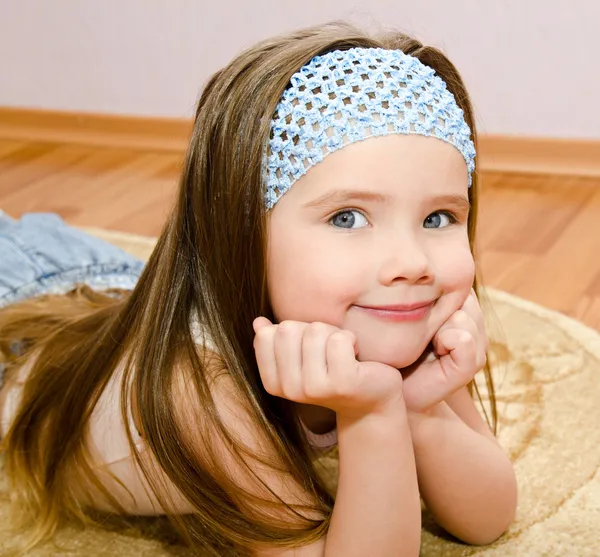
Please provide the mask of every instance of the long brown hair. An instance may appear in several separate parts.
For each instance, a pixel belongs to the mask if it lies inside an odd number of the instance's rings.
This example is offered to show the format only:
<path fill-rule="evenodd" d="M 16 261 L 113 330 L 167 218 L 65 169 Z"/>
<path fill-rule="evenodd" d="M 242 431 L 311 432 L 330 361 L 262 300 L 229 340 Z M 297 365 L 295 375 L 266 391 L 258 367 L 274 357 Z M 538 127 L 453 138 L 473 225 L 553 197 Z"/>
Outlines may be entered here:
<path fill-rule="evenodd" d="M 291 402 L 265 393 L 254 357 L 252 320 L 259 315 L 272 317 L 266 285 L 266 218 L 262 180 L 262 162 L 273 112 L 292 75 L 315 56 L 337 49 L 372 47 L 404 50 L 435 70 L 455 96 L 476 139 L 472 109 L 467 92 L 455 67 L 441 52 L 400 33 L 387 33 L 375 38 L 347 24 L 337 23 L 307 29 L 260 43 L 246 51 L 211 78 L 201 95 L 180 181 L 178 199 L 135 290 L 128 295 L 104 295 L 83 287 L 64 297 L 48 296 L 9 306 L 0 312 L 0 352 L 14 370 L 32 354 L 39 353 L 25 386 L 23 402 L 5 441 L 6 465 L 18 507 L 36 523 L 32 544 L 53 533 L 62 518 L 86 518 L 70 485 L 74 468 L 102 491 L 91 470 L 84 443 L 86 422 L 118 363 L 127 361 L 122 398 L 127 405 L 127 385 L 131 384 L 137 403 L 141 430 L 154 459 L 193 508 L 192 515 L 171 517 L 184 540 L 215 555 L 245 554 L 253 544 L 300 545 L 316 541 L 326 532 L 334 501 L 316 470 Z M 308 507 L 322 519 L 280 500 L 276 504 L 296 517 L 297 525 L 276 524 L 267 512 L 244 513 L 243 498 L 251 498 L 211 453 L 210 438 L 224 439 L 244 463 L 248 463 L 248 452 L 225 427 L 213 402 L 205 356 L 190 332 L 190 317 L 197 314 L 241 400 L 271 446 L 272 466 L 283 466 L 293 480 L 311 495 L 314 505 Z M 199 418 L 206 443 L 206 458 L 189 448 L 171 400 L 176 369 L 185 369 L 202 412 Z M 472 207 L 468 234 L 474 250 L 478 183 L 476 172 L 469 194 Z M 133 452 L 165 509 L 170 505 L 151 469 Z M 24 356 L 10 359 L 10 345 L 16 340 L 24 342 Z M 491 375 L 486 367 L 486 377 L 491 394 L 492 422 L 496 418 Z M 254 454 L 256 461 L 265 462 L 265 455 Z M 119 510 L 108 492 L 103 496 Z"/>

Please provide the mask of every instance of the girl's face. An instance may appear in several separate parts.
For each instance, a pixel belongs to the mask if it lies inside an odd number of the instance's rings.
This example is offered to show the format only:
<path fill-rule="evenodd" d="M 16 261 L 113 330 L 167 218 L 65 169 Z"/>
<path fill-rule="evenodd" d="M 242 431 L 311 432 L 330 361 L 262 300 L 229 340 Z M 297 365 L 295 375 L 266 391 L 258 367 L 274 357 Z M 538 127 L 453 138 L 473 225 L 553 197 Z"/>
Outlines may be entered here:
<path fill-rule="evenodd" d="M 359 360 L 382 362 L 400 369 L 414 363 L 425 350 L 439 328 L 466 300 L 474 281 L 474 262 L 469 246 L 467 222 L 469 212 L 467 167 L 461 153 L 450 144 L 434 138 L 415 135 L 391 135 L 353 143 L 330 155 L 307 172 L 277 203 L 269 215 L 268 281 L 270 299 L 276 320 L 319 321 L 352 331 L 357 337 Z M 415 304 L 426 307 L 410 311 Z"/>

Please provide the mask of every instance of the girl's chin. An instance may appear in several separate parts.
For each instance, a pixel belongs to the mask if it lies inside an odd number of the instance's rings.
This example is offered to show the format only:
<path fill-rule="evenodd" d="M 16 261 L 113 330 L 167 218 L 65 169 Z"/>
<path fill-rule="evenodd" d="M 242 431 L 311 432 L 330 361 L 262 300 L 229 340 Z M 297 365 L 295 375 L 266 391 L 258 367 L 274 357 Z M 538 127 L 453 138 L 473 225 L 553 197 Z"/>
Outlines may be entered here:
<path fill-rule="evenodd" d="M 370 330 L 348 327 L 357 336 L 358 356 L 359 361 L 373 361 L 385 364 L 398 369 L 405 368 L 411 366 L 421 358 L 430 345 L 437 324 L 425 322 L 418 327 L 412 325 L 401 330 L 395 329 L 390 332 L 386 329 L 378 330 L 379 336 Z"/>
<path fill-rule="evenodd" d="M 374 361 L 388 365 L 397 369 L 407 368 L 419 360 L 426 350 L 427 346 L 416 349 L 402 351 L 397 349 L 393 353 L 388 350 L 378 350 L 374 348 L 370 350 L 360 351 L 358 358 L 361 361 Z"/>

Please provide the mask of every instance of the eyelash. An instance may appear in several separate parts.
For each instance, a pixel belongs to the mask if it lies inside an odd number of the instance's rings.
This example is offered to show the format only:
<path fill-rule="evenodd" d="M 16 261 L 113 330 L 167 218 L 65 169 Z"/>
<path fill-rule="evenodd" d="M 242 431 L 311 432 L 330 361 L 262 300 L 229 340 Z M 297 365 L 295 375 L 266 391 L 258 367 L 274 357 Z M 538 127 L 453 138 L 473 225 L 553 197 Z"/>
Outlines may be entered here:
<path fill-rule="evenodd" d="M 452 212 L 447 210 L 437 210 L 439 211 L 435 211 L 429 215 L 428 216 L 438 213 L 443 214 L 449 217 L 451 224 L 455 224 L 460 221 L 459 220 L 456 215 Z"/>
<path fill-rule="evenodd" d="M 370 220 L 367 215 L 365 211 L 357 208 L 348 207 L 348 208 L 341 209 L 330 215 L 330 216 L 326 217 L 326 222 L 330 224 L 333 220 L 337 216 L 341 214 L 352 212 L 356 212 L 360 213 L 370 224 Z"/>
<path fill-rule="evenodd" d="M 337 216 L 344 213 L 351 212 L 355 211 L 361 213 L 369 222 L 369 219 L 363 210 L 355 208 L 345 208 L 337 211 L 327 218 L 327 222 L 330 223 Z M 447 216 L 450 220 L 450 224 L 455 224 L 459 222 L 459 218 L 452 211 L 446 210 L 436 210 L 429 214 L 426 218 L 432 215 L 437 214 L 443 214 Z"/>

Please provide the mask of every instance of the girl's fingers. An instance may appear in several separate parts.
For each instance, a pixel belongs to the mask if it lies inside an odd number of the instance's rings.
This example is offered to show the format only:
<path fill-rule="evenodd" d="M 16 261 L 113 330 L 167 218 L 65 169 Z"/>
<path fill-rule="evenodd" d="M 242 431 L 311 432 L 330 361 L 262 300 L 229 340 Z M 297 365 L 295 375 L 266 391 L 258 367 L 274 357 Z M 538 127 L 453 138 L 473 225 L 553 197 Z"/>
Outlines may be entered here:
<path fill-rule="evenodd" d="M 441 363 L 444 372 L 449 380 L 456 378 L 459 382 L 450 386 L 463 386 L 466 379 L 467 383 L 477 371 L 477 347 L 475 339 L 472 334 L 464 330 L 456 329 L 446 329 L 440 336 L 440 342 L 444 347 L 447 354 Z"/>
<path fill-rule="evenodd" d="M 475 291 L 472 288 L 471 293 L 463 305 L 461 309 L 467 313 L 475 322 L 481 334 L 485 336 L 486 345 L 485 347 L 487 351 L 489 343 L 486 330 L 485 321 L 481 307 Z"/>
<path fill-rule="evenodd" d="M 429 365 L 425 373 L 415 373 L 405 379 L 404 393 L 408 405 L 417 411 L 428 408 L 442 401 L 449 395 L 470 382 L 476 371 L 473 364 L 474 341 L 469 333 L 455 329 L 447 329 L 441 336 L 440 341 L 447 350 L 447 354 L 434 363 Z"/>
<path fill-rule="evenodd" d="M 357 380 L 356 376 L 353 372 L 357 369 L 356 350 L 356 337 L 352 332 L 345 330 L 339 330 L 328 337 L 326 349 L 327 368 L 330 381 L 339 388 L 352 388 L 352 382 Z"/>
<path fill-rule="evenodd" d="M 264 388 L 269 393 L 276 396 L 281 396 L 281 386 L 279 381 L 274 351 L 275 335 L 277 327 L 273 325 L 268 326 L 265 324 L 259 324 L 259 328 L 255 328 L 256 332 L 254 340 L 254 349 L 258 368 Z"/>
<path fill-rule="evenodd" d="M 262 328 L 266 326 L 272 325 L 271 321 L 268 319 L 262 316 L 256 318 L 253 322 L 253 329 L 256 334 L 261 328 Z"/>
<path fill-rule="evenodd" d="M 472 338 L 479 338 L 481 333 L 476 323 L 470 315 L 465 310 L 457 310 L 440 328 L 433 339 L 432 342 L 436 355 L 440 357 L 449 353 L 449 349 L 440 340 L 443 332 L 449 330 L 455 329 L 465 331 L 474 337 Z"/>
<path fill-rule="evenodd" d="M 327 383 L 327 374 L 326 347 L 329 336 L 338 329 L 324 323 L 316 322 L 311 324 L 305 329 L 302 341 L 302 369 L 304 392 L 309 398 L 315 397 L 324 390 Z"/>
<path fill-rule="evenodd" d="M 432 341 L 435 359 L 428 358 L 419 365 L 423 372 L 413 372 L 405 380 L 405 397 L 409 406 L 415 409 L 425 409 L 445 399 L 449 395 L 468 384 L 484 366 L 486 361 L 486 352 L 489 343 L 481 309 L 473 290 L 460 309 L 453 313 L 437 332 Z"/>
<path fill-rule="evenodd" d="M 298 396 L 302 391 L 302 337 L 308 324 L 291 321 L 284 321 L 277 325 L 277 329 L 275 333 L 274 348 L 275 361 L 280 385 L 285 398 L 296 400 Z"/>
<path fill-rule="evenodd" d="M 455 362 L 466 357 L 469 363 L 468 369 L 474 368 L 474 373 L 479 370 L 484 366 L 487 359 L 487 350 L 489 342 L 485 331 L 482 333 L 472 319 L 468 318 L 468 320 L 463 321 L 461 326 L 449 327 L 440 330 L 434 341 L 434 345 L 436 353 L 440 358 L 450 354 Z M 461 336 L 465 342 L 457 344 L 454 343 L 455 335 Z M 465 354 L 464 351 L 467 344 L 472 348 L 472 352 Z M 455 332 L 449 335 L 448 333 L 453 331 Z"/>

